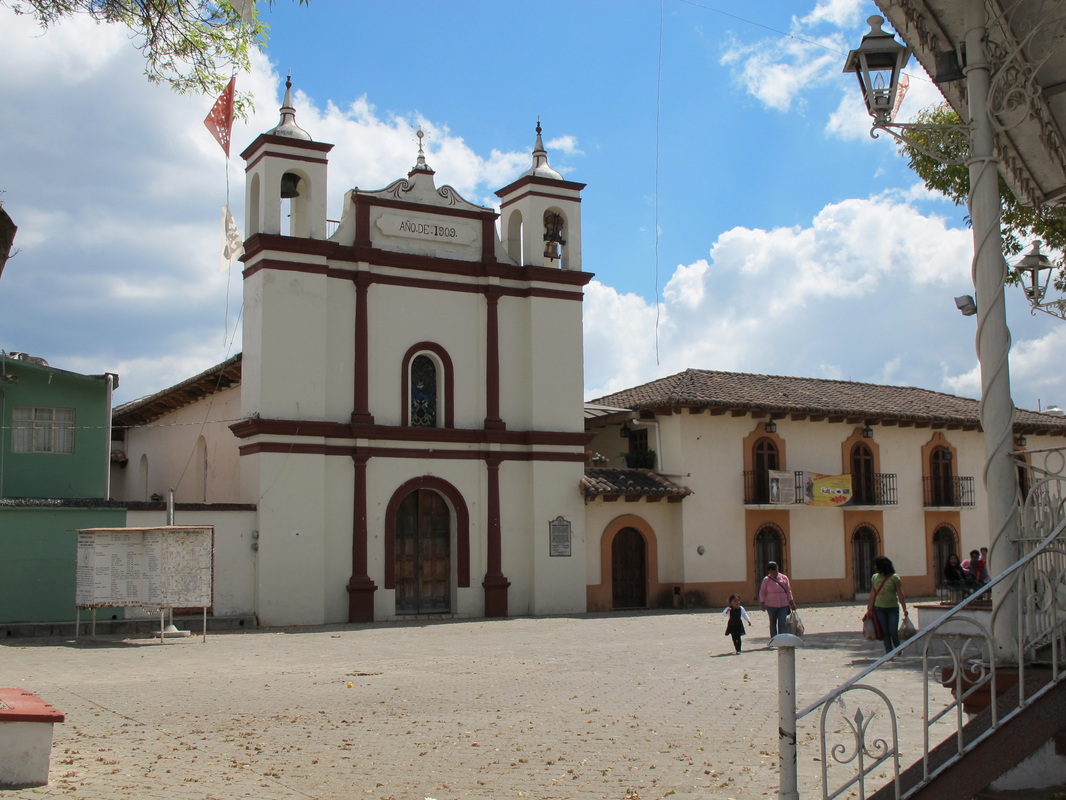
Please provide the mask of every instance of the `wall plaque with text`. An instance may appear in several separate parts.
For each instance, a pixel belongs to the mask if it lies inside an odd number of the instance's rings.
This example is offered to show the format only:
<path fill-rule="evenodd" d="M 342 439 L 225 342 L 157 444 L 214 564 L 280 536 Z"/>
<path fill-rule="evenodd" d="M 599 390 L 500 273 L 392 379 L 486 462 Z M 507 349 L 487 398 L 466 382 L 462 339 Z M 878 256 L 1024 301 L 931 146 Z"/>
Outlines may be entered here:
<path fill-rule="evenodd" d="M 572 523 L 560 516 L 549 522 L 550 546 L 550 557 L 570 557 L 572 553 Z"/>

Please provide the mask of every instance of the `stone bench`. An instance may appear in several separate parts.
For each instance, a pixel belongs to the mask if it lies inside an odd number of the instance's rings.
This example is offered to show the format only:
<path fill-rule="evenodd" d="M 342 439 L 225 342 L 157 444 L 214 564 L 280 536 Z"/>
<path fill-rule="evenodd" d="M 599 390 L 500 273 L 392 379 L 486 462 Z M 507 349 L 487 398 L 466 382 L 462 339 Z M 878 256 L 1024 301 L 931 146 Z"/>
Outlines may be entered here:
<path fill-rule="evenodd" d="M 32 693 L 16 688 L 0 688 L 0 787 L 21 787 L 46 785 L 48 781 L 53 725 L 64 721 L 64 715 Z"/>

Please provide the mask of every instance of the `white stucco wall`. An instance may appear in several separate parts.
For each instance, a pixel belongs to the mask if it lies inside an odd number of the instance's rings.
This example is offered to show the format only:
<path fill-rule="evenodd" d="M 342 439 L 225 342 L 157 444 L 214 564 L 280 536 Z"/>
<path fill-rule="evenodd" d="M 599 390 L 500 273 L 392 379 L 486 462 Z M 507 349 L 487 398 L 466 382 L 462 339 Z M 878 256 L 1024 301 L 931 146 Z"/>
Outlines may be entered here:
<path fill-rule="evenodd" d="M 181 503 L 226 503 L 249 502 L 240 491 L 238 441 L 229 429 L 229 425 L 241 418 L 241 390 L 232 387 L 215 393 L 208 398 L 170 413 L 147 425 L 127 429 L 125 445 L 127 460 L 126 466 L 111 465 L 111 497 L 118 500 L 147 501 L 153 493 L 166 499 L 169 488 L 175 489 L 175 501 Z M 202 459 L 196 445 L 202 436 L 206 447 L 206 482 Z M 147 483 L 140 472 L 143 457 L 147 457 Z"/>

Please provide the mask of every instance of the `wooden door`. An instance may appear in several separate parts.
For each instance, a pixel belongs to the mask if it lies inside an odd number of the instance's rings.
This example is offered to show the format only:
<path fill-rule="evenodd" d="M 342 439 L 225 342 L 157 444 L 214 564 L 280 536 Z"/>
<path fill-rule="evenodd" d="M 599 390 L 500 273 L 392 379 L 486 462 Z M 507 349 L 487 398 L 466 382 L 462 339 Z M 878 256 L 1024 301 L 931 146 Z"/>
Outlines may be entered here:
<path fill-rule="evenodd" d="M 854 586 L 856 594 L 865 594 L 870 592 L 872 588 L 873 559 L 878 555 L 878 537 L 875 531 L 867 526 L 860 526 L 853 535 L 853 558 Z"/>
<path fill-rule="evenodd" d="M 416 490 L 403 500 L 397 513 L 395 551 L 395 598 L 397 614 L 447 613 L 451 611 L 450 598 L 451 570 L 450 555 L 450 512 L 442 496 L 431 490 Z"/>
<path fill-rule="evenodd" d="M 612 543 L 612 586 L 613 608 L 645 608 L 647 604 L 646 594 L 647 572 L 646 568 L 647 556 L 645 539 L 635 528 L 624 528 L 616 534 Z"/>

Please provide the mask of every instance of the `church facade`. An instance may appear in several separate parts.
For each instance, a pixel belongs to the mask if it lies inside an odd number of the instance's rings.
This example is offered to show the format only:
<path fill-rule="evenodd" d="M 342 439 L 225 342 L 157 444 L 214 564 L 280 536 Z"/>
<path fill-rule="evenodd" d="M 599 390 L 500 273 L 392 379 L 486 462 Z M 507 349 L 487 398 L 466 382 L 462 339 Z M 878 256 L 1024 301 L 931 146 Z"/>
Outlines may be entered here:
<path fill-rule="evenodd" d="M 231 427 L 238 441 L 241 498 L 258 506 L 256 592 L 260 617 L 274 624 L 375 620 L 406 613 L 454 613 L 466 616 L 555 613 L 584 610 L 585 547 L 580 483 L 586 440 L 582 416 L 582 287 L 592 277 L 580 270 L 580 189 L 550 168 L 538 131 L 531 169 L 499 192 L 504 236 L 497 234 L 497 211 L 472 204 L 448 186 L 439 187 L 421 149 L 410 173 L 378 191 L 349 190 L 338 229 L 327 237 L 326 202 L 329 146 L 298 128 L 288 91 L 278 127 L 256 139 L 242 154 L 247 164 L 247 228 L 244 276 L 245 320 L 239 423 Z"/>

